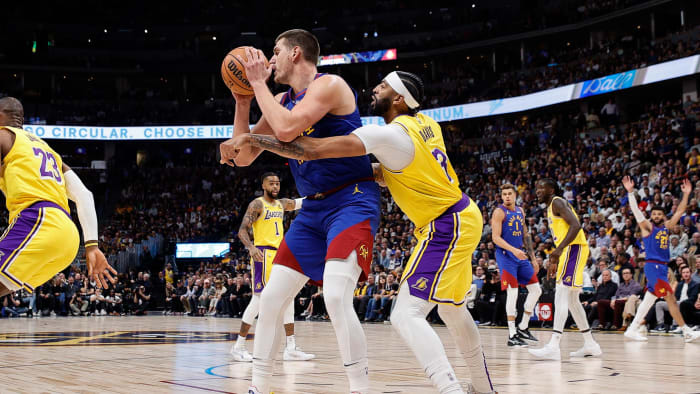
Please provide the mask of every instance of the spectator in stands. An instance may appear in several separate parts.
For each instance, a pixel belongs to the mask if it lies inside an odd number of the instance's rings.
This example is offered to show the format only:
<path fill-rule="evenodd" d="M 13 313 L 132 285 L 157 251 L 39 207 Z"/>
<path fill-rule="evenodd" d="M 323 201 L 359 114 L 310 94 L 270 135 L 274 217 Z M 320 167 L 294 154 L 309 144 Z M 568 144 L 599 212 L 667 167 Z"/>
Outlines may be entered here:
<path fill-rule="evenodd" d="M 134 308 L 133 315 L 145 315 L 150 305 L 151 294 L 146 286 L 140 285 L 134 292 Z"/>
<path fill-rule="evenodd" d="M 632 274 L 634 269 L 627 267 L 622 269 L 622 280 L 615 294 L 610 303 L 610 307 L 613 311 L 613 321 L 612 330 L 617 330 L 624 331 L 635 314 L 637 305 L 643 290 L 640 284 L 634 281 Z"/>
<path fill-rule="evenodd" d="M 598 285 L 592 298 L 589 300 L 583 302 L 584 308 L 588 310 L 588 319 L 590 323 L 594 323 L 597 316 L 598 324 L 596 325 L 592 324 L 592 326 L 600 330 L 610 328 L 612 323 L 608 322 L 607 316 L 610 314 L 610 304 L 611 300 L 616 293 L 618 286 L 612 280 L 611 275 L 612 271 L 606 268 L 603 271 L 601 275 L 602 280 Z"/>

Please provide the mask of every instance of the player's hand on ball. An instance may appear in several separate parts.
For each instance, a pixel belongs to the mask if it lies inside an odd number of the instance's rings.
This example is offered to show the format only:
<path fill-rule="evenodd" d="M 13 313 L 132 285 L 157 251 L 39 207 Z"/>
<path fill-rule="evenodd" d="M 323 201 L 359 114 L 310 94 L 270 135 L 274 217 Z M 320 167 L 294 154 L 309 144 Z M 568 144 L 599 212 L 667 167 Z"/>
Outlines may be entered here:
<path fill-rule="evenodd" d="M 109 288 L 108 280 L 112 284 L 116 283 L 116 279 L 110 275 L 110 272 L 116 276 L 117 272 L 114 268 L 110 266 L 103 253 L 95 245 L 90 247 L 86 248 L 86 262 L 88 270 L 88 276 L 95 280 L 98 288 Z"/>
<path fill-rule="evenodd" d="M 527 254 L 523 251 L 519 249 L 518 249 L 514 252 L 514 256 L 518 259 L 520 260 L 524 260 L 528 259 L 528 258 Z"/>
<path fill-rule="evenodd" d="M 231 91 L 235 101 L 238 103 L 245 104 L 250 104 L 255 96 L 253 95 L 242 95 Z"/>
<path fill-rule="evenodd" d="M 239 57 L 236 57 L 244 67 L 248 80 L 251 85 L 256 82 L 266 82 L 272 72 L 272 66 L 266 64 L 266 59 L 262 51 L 251 47 L 246 47 L 246 55 L 247 59 L 245 60 Z"/>

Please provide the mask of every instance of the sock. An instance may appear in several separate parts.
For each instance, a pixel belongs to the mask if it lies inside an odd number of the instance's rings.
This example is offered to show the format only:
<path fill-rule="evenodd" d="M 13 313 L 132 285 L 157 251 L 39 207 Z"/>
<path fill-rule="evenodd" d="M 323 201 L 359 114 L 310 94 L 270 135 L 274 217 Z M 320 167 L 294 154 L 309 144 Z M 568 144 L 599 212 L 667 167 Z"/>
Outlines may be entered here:
<path fill-rule="evenodd" d="M 516 331 L 515 322 L 514 320 L 508 320 L 508 326 L 509 336 L 512 337 L 515 335 L 516 335 Z"/>
<path fill-rule="evenodd" d="M 369 392 L 368 364 L 368 360 L 366 357 L 358 361 L 349 365 L 344 365 L 345 371 L 349 381 L 350 392 L 356 391 L 362 393 Z"/>
<path fill-rule="evenodd" d="M 553 332 L 552 336 L 548 345 L 552 346 L 559 347 L 562 334 L 558 332 Z"/>
<path fill-rule="evenodd" d="M 521 320 L 518 326 L 521 330 L 525 330 L 528 329 L 529 325 L 529 321 L 531 316 L 531 314 L 524 312 L 522 316 Z"/>
<path fill-rule="evenodd" d="M 235 348 L 238 348 L 245 347 L 245 344 L 246 338 L 240 335 L 238 335 L 235 345 Z"/>
<path fill-rule="evenodd" d="M 292 335 L 286 336 L 286 348 L 291 350 L 296 349 L 295 337 L 293 333 Z"/>
<path fill-rule="evenodd" d="M 462 394 L 464 393 L 451 365 L 447 362 L 443 362 L 442 360 L 434 360 L 436 361 L 427 366 L 425 370 L 426 374 L 441 394 Z"/>

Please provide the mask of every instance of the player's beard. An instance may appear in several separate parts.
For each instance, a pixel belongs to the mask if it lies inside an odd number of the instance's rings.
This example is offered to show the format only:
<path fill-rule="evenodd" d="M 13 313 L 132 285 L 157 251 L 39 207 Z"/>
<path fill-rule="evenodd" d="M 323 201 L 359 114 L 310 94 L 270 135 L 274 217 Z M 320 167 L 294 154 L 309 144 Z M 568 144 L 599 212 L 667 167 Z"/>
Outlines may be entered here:
<path fill-rule="evenodd" d="M 391 105 L 391 100 L 388 98 L 381 99 L 374 95 L 375 102 L 371 105 L 372 113 L 373 115 L 382 116 L 390 109 Z"/>
<path fill-rule="evenodd" d="M 655 226 L 659 227 L 663 225 L 664 221 L 664 219 L 662 218 L 660 218 L 656 220 L 651 221 L 653 222 Z"/>
<path fill-rule="evenodd" d="M 279 193 L 278 191 L 271 191 L 265 190 L 266 196 L 272 199 L 276 199 L 278 197 Z"/>

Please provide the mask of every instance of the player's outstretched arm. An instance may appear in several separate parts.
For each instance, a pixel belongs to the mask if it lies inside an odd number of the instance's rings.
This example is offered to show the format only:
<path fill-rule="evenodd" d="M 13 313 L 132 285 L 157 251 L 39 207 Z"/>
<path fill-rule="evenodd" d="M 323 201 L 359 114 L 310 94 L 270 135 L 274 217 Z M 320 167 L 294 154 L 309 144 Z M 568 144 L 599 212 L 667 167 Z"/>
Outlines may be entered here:
<path fill-rule="evenodd" d="M 234 139 L 238 136 L 251 133 L 252 132 L 257 134 L 272 135 L 273 131 L 263 115 L 255 126 L 254 125 L 252 131 L 249 126 L 249 115 L 251 102 L 254 96 L 242 96 L 237 94 L 233 94 L 236 101 L 234 124 L 232 138 L 220 144 L 220 163 L 232 166 L 248 166 L 256 159 L 263 150 L 255 147 L 249 146 L 237 152 L 232 147 Z M 281 99 L 282 94 L 279 94 L 276 99 Z"/>
<path fill-rule="evenodd" d="M 667 227 L 671 227 L 676 225 L 679 221 L 682 216 L 685 212 L 688 204 L 689 197 L 692 191 L 692 186 L 689 180 L 685 179 L 681 186 L 681 190 L 683 194 L 682 198 L 673 216 L 665 223 Z"/>
<path fill-rule="evenodd" d="M 292 199 L 283 198 L 279 200 L 283 207 L 285 211 L 293 211 L 301 209 L 302 207 L 303 202 L 304 198 Z"/>
<path fill-rule="evenodd" d="M 98 224 L 93 195 L 71 168 L 63 164 L 63 169 L 66 185 L 66 189 L 68 198 L 75 202 L 79 219 L 83 232 L 84 242 L 86 254 L 86 262 L 88 269 L 88 275 L 96 281 L 98 287 L 108 288 L 108 281 L 114 284 L 116 280 L 111 274 L 117 275 L 117 271 L 109 265 L 104 255 L 98 246 Z"/>
<path fill-rule="evenodd" d="M 645 238 L 652 230 L 651 223 L 647 220 L 641 210 L 639 209 L 635 195 L 634 181 L 628 175 L 622 178 L 622 183 L 628 193 L 628 201 L 631 210 L 634 216 L 642 231 L 642 234 Z"/>

